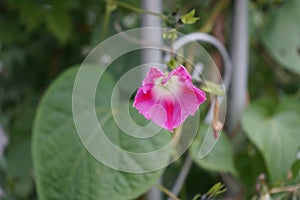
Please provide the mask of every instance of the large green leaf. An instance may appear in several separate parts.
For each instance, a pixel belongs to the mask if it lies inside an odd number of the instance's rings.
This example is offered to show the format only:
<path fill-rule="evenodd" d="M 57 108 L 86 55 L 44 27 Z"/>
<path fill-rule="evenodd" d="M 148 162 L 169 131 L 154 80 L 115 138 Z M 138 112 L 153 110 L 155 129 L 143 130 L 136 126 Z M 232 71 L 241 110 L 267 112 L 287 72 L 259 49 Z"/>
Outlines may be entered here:
<path fill-rule="evenodd" d="M 300 147 L 300 136 L 299 132 L 300 128 L 300 121 L 299 102 L 294 99 L 285 99 L 276 104 L 270 100 L 259 100 L 253 103 L 248 108 L 245 112 L 242 118 L 242 124 L 247 136 L 258 148 L 261 152 L 265 161 L 271 180 L 274 183 L 285 178 L 288 172 L 296 158 L 297 149 Z"/>
<path fill-rule="evenodd" d="M 282 65 L 288 69 L 300 75 L 300 28 L 299 24 L 300 18 L 300 0 L 289 0 L 284 2 L 281 6 L 273 10 L 272 11 L 268 19 L 262 28 L 263 28 L 261 36 L 263 42 L 272 56 Z"/>
<path fill-rule="evenodd" d="M 95 159 L 86 149 L 81 142 L 76 131 L 72 114 L 72 91 L 77 68 L 72 68 L 60 76 L 50 87 L 42 99 L 38 109 L 34 126 L 33 149 L 33 158 L 38 195 L 41 200 L 48 199 L 65 199 L 91 200 L 108 199 L 113 200 L 130 199 L 135 198 L 149 189 L 162 174 L 162 170 L 142 174 L 127 173 L 115 170 L 104 165 Z M 147 142 L 142 142 L 132 139 L 118 128 L 113 120 L 110 110 L 110 98 L 114 83 L 112 79 L 108 74 L 104 74 L 96 91 L 101 91 L 95 102 L 98 117 L 103 129 L 108 133 L 107 137 L 116 145 L 128 151 L 143 152 L 161 147 L 163 143 L 168 142 L 171 137 L 170 133 L 163 131 L 158 134 L 158 136 L 147 140 Z M 93 67 L 85 75 L 87 81 L 96 73 Z M 104 149 L 103 151 L 114 158 L 114 152 L 110 152 Z M 132 115 L 138 117 L 141 115 L 136 115 L 132 111 Z M 84 101 L 84 90 L 81 97 Z M 113 111 L 120 113 L 122 109 Z M 138 121 L 144 119 L 142 117 L 135 120 Z M 83 101 L 81 106 L 84 107 L 85 102 Z"/>
<path fill-rule="evenodd" d="M 190 149 L 190 152 L 191 156 L 196 164 L 203 168 L 211 171 L 222 172 L 229 172 L 236 175 L 236 170 L 234 164 L 233 154 L 233 150 L 231 144 L 226 135 L 222 133 L 218 141 L 212 150 L 207 156 L 202 159 L 199 159 L 199 151 L 204 138 L 206 133 L 206 131 L 210 131 L 206 134 L 214 134 L 210 128 L 209 130 L 206 125 L 202 125 L 199 130 L 198 135 L 194 141 Z"/>

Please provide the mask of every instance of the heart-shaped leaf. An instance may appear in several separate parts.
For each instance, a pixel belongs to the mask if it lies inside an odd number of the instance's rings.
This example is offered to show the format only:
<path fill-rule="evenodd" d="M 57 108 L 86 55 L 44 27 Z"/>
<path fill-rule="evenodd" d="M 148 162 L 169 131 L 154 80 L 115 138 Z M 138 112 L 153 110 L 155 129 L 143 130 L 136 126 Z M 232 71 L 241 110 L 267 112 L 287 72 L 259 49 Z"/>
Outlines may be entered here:
<path fill-rule="evenodd" d="M 300 128 L 300 119 L 299 104 L 297 100 L 293 99 L 284 99 L 279 104 L 275 104 L 272 100 L 258 100 L 250 105 L 245 112 L 242 118 L 242 124 L 247 136 L 257 147 L 261 152 L 264 158 L 272 182 L 274 183 L 285 178 L 293 163 L 296 159 L 296 155 L 297 151 L 300 146 L 300 136 L 299 132 Z"/>
<path fill-rule="evenodd" d="M 102 164 L 91 155 L 84 146 L 79 137 L 76 130 L 72 113 L 72 94 L 75 77 L 78 68 L 72 68 L 63 74 L 53 82 L 43 97 L 37 111 L 34 127 L 33 144 L 33 157 L 37 190 L 40 199 L 67 199 L 90 200 L 109 199 L 113 200 L 132 199 L 137 197 L 147 191 L 156 181 L 162 175 L 162 170 L 146 173 L 128 173 L 115 170 Z M 95 107 L 99 121 L 111 142 L 125 150 L 139 152 L 146 152 L 153 149 L 161 147 L 163 143 L 167 142 L 171 139 L 171 134 L 163 131 L 156 136 L 144 142 L 139 142 L 139 140 L 133 139 L 121 131 L 113 120 L 110 104 L 110 98 L 114 83 L 113 79 L 106 73 L 101 78 L 96 99 L 95 103 Z M 96 72 L 92 66 L 85 74 L 85 78 L 88 83 L 91 76 L 94 76 Z M 113 152 L 103 149 L 103 153 L 108 154 L 112 159 L 115 156 Z M 85 101 L 84 91 L 82 91 L 82 107 L 84 107 Z M 139 120 L 143 120 L 142 116 L 131 112 Z M 135 165 L 139 165 L 143 163 L 135 163 Z M 121 109 L 116 111 L 121 113 Z"/>

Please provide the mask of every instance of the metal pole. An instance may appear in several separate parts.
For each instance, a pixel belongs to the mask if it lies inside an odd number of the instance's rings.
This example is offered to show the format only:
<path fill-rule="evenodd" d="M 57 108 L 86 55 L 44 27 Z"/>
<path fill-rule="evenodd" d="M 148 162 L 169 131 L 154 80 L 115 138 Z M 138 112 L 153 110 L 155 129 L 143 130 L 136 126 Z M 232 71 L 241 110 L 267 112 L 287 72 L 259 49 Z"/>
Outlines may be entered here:
<path fill-rule="evenodd" d="M 154 62 L 160 63 L 161 61 L 162 55 L 160 50 L 150 49 L 144 49 L 142 53 L 142 57 L 143 63 L 147 64 L 148 63 L 156 63 Z M 142 37 L 143 41 L 158 43 L 162 43 L 162 34 L 164 34 L 157 30 L 160 30 L 158 29 L 153 29 L 153 31 L 152 31 L 148 29 L 142 32 Z M 142 8 L 146 10 L 158 13 L 162 13 L 162 1 L 160 0 L 143 0 L 142 3 Z M 142 27 L 161 27 L 161 20 L 159 17 L 147 14 L 142 15 Z"/>
<path fill-rule="evenodd" d="M 230 133 L 236 128 L 239 123 L 240 119 L 245 107 L 247 95 L 248 68 L 248 52 L 249 54 L 248 45 L 248 0 L 234 0 L 234 9 L 232 33 L 231 42 L 231 55 L 233 66 L 233 70 L 232 79 L 229 98 L 229 107 L 227 119 L 227 128 Z"/>
<path fill-rule="evenodd" d="M 162 55 L 160 50 L 150 49 L 143 49 L 142 56 L 142 58 L 143 64 L 154 63 L 160 63 L 161 61 Z M 162 13 L 162 1 L 160 0 L 142 0 L 142 8 L 146 10 L 158 13 Z M 158 43 L 162 42 L 162 33 L 161 33 L 156 29 L 153 31 L 149 31 L 149 29 L 148 29 L 142 32 L 142 40 L 144 41 Z M 159 17 L 145 14 L 142 17 L 142 27 L 161 27 L 161 20 Z M 150 189 L 150 191 L 146 194 L 145 199 L 148 200 L 162 200 L 162 196 L 161 192 L 156 188 L 154 187 Z M 161 178 L 158 182 L 158 184 L 161 184 Z M 160 65 L 156 66 L 159 67 Z"/>

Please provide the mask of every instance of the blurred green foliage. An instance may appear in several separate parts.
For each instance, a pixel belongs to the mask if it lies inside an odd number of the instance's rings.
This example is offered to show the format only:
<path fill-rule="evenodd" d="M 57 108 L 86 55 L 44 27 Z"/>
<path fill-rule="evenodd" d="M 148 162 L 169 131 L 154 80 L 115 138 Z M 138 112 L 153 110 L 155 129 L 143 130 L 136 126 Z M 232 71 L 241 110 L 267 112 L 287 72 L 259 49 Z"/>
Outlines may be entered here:
<path fill-rule="evenodd" d="M 196 163 L 193 167 L 181 193 L 182 200 L 185 196 L 190 199 L 198 193 L 204 193 L 215 183 L 221 181 L 225 173 L 229 173 L 237 181 L 232 185 L 227 185 L 229 191 L 241 187 L 247 192 L 241 194 L 247 199 L 256 194 L 255 187 L 259 174 L 263 173 L 267 175 L 267 184 L 269 188 L 284 186 L 295 185 L 299 183 L 300 169 L 299 159 L 296 155 L 300 148 L 299 120 L 300 116 L 299 107 L 300 86 L 299 25 L 298 27 L 300 5 L 298 0 L 277 1 L 273 0 L 254 0 L 249 2 L 250 22 L 249 96 L 250 104 L 243 117 L 242 129 L 229 139 L 224 133 L 213 154 L 205 160 L 199 161 L 193 153 L 200 140 L 199 136 L 191 147 L 190 152 Z M 4 154 L 5 164 L 0 166 L 0 188 L 6 193 L 0 199 L 37 199 L 35 178 L 36 173 L 32 167 L 31 146 L 34 117 L 41 97 L 56 76 L 69 67 L 82 62 L 89 51 L 103 39 L 117 32 L 114 27 L 115 22 L 119 23 L 124 30 L 139 27 L 139 14 L 120 7 L 113 10 L 106 24 L 105 19 L 106 5 L 104 1 L 86 0 L 43 0 L 39 1 L 29 0 L 1 0 L 0 5 L 0 122 L 4 127 L 10 139 L 9 145 Z M 195 7 L 196 11 L 196 16 L 201 18 L 193 24 L 178 28 L 184 33 L 196 32 L 207 24 L 210 20 L 218 1 L 214 0 L 199 1 L 195 0 L 169 0 L 164 1 L 163 14 L 170 15 L 179 6 L 181 13 L 187 13 Z M 136 63 L 134 52 L 121 58 L 113 64 L 115 68 L 110 70 L 114 77 L 120 77 L 128 68 L 123 63 Z M 180 159 L 165 170 L 164 179 L 166 185 L 171 186 L 182 164 Z M 224 36 L 229 42 L 231 15 L 232 8 L 230 3 L 221 11 L 226 18 Z M 153 179 L 145 180 L 139 185 L 148 185 L 135 193 L 135 197 L 142 194 L 149 185 L 153 184 Z M 123 2 L 140 8 L 140 1 L 128 0 Z M 103 36 L 103 29 L 107 29 L 107 34 Z M 214 51 L 208 46 L 209 52 Z M 92 188 L 97 191 L 102 188 Z"/>

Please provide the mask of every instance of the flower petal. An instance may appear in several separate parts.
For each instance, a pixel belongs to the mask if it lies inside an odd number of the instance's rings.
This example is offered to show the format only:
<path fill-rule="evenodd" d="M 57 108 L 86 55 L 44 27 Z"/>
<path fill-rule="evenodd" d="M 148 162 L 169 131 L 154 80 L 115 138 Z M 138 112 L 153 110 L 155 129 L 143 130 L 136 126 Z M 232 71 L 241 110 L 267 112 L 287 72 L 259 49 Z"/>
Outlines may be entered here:
<path fill-rule="evenodd" d="M 143 85 L 151 83 L 154 84 L 158 77 L 159 78 L 165 78 L 165 77 L 164 73 L 160 70 L 156 68 L 152 67 L 151 67 L 148 72 L 144 80 L 143 81 Z"/>
<path fill-rule="evenodd" d="M 149 90 L 143 91 L 144 87 L 140 87 L 137 92 L 136 96 L 135 97 L 133 106 L 139 111 L 139 113 L 144 115 L 146 119 L 151 119 L 149 111 L 151 107 L 155 104 L 155 100 L 151 92 L 151 90 L 147 89 Z"/>
<path fill-rule="evenodd" d="M 185 80 L 188 81 L 192 82 L 192 79 L 190 74 L 189 74 L 184 66 L 180 65 L 180 66 L 170 72 L 167 79 L 169 80 L 171 77 L 175 75 L 180 77 Z"/>

